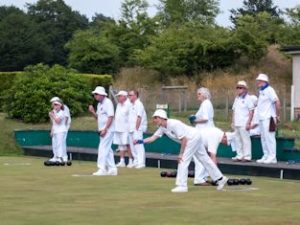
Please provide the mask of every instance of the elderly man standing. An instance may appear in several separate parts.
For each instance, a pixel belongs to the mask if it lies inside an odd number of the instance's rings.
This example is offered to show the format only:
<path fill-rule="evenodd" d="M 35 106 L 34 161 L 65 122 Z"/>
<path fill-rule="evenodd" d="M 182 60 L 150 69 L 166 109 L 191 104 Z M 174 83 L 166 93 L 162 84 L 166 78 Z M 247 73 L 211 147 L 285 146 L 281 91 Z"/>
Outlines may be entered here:
<path fill-rule="evenodd" d="M 145 166 L 145 149 L 143 143 L 139 143 L 138 140 L 142 140 L 143 138 L 143 133 L 146 132 L 147 128 L 147 117 L 145 109 L 143 104 L 140 100 L 138 91 L 132 89 L 129 93 L 129 99 L 131 103 L 129 114 L 129 136 L 130 146 L 132 153 L 134 157 L 134 162 L 135 168 L 140 169 L 144 168 Z"/>
<path fill-rule="evenodd" d="M 92 93 L 96 101 L 98 101 L 97 109 L 96 113 L 93 106 L 89 104 L 89 110 L 92 114 L 97 120 L 99 136 L 100 136 L 100 141 L 98 149 L 98 157 L 97 164 L 98 170 L 92 175 L 98 176 L 102 176 L 109 175 L 113 176 L 117 175 L 117 169 L 115 164 L 113 151 L 111 147 L 113 139 L 114 129 L 114 107 L 110 99 L 108 98 L 104 88 L 98 85 Z"/>
<path fill-rule="evenodd" d="M 280 101 L 275 91 L 269 84 L 269 77 L 265 74 L 259 74 L 256 80 L 257 87 L 259 88 L 259 94 L 257 106 L 257 113 L 259 121 L 259 125 L 261 133 L 261 141 L 263 152 L 263 157 L 256 162 L 268 164 L 273 163 L 277 163 L 276 152 L 276 148 L 275 125 L 280 122 L 280 108 L 281 106 Z"/>
<path fill-rule="evenodd" d="M 209 173 L 213 181 L 215 181 L 217 185 L 217 190 L 221 190 L 226 184 L 228 179 L 223 175 L 216 165 L 211 159 L 208 155 L 204 146 L 203 142 L 203 138 L 200 132 L 196 128 L 188 126 L 180 121 L 173 119 L 168 119 L 166 111 L 159 109 L 154 112 L 153 117 L 153 121 L 155 125 L 159 126 L 158 130 L 150 137 L 145 139 L 143 143 L 150 143 L 154 141 L 160 137 L 165 134 L 170 138 L 179 143 L 180 143 L 180 151 L 178 157 L 178 167 L 176 181 L 176 187 L 171 190 L 173 193 L 184 192 L 188 191 L 187 183 L 188 173 L 188 167 L 194 155 L 201 162 L 204 167 Z"/>
<path fill-rule="evenodd" d="M 127 98 L 128 94 L 127 91 L 120 90 L 117 94 L 118 102 L 115 114 L 115 131 L 113 141 L 114 144 L 118 145 L 118 148 L 120 152 L 120 161 L 117 165 L 117 167 L 124 167 L 126 166 L 125 161 L 125 153 L 127 150 L 128 154 L 129 162 L 127 166 L 128 168 L 132 168 L 134 166 L 133 161 L 133 159 L 131 151 L 129 144 L 129 117 L 130 103 Z"/>
<path fill-rule="evenodd" d="M 233 161 L 250 162 L 252 158 L 251 147 L 251 140 L 250 135 L 251 123 L 253 116 L 255 106 L 252 99 L 248 93 L 248 89 L 246 81 L 238 81 L 236 88 L 237 95 L 234 101 L 232 109 L 233 110 L 232 121 L 232 125 L 235 131 L 235 145 L 237 156 L 233 157 Z"/>

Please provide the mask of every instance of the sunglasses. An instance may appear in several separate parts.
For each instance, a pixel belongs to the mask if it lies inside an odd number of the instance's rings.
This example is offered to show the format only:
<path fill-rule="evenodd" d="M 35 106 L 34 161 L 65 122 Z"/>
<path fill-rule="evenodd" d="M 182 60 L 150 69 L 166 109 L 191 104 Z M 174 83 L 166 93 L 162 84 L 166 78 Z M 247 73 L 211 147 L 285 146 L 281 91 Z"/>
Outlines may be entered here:
<path fill-rule="evenodd" d="M 244 87 L 236 87 L 236 89 L 244 89 Z"/>

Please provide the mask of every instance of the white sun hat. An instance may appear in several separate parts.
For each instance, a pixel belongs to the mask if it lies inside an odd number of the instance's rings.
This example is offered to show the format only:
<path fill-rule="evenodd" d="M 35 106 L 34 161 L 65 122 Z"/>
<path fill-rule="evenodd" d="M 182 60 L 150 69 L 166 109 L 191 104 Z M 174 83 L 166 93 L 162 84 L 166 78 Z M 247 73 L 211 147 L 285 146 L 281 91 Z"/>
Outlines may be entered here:
<path fill-rule="evenodd" d="M 117 96 L 128 96 L 128 92 L 123 90 L 119 91 L 116 95 Z"/>
<path fill-rule="evenodd" d="M 241 86 L 247 88 L 248 88 L 248 87 L 246 82 L 242 80 L 243 81 L 238 81 L 237 86 Z"/>
<path fill-rule="evenodd" d="M 99 86 L 97 86 L 93 92 L 92 93 L 92 94 L 96 94 L 100 95 L 107 96 L 107 94 L 104 88 L 105 87 Z"/>
<path fill-rule="evenodd" d="M 50 101 L 51 103 L 56 102 L 61 102 L 62 104 L 62 100 L 58 97 L 54 96 L 56 97 L 52 97 Z"/>
<path fill-rule="evenodd" d="M 256 79 L 257 80 L 268 82 L 269 82 L 269 80 L 268 75 L 261 73 L 261 75 L 260 73 Z"/>
<path fill-rule="evenodd" d="M 154 113 L 152 117 L 159 117 L 163 119 L 168 119 L 166 111 L 162 109 L 157 109 Z"/>

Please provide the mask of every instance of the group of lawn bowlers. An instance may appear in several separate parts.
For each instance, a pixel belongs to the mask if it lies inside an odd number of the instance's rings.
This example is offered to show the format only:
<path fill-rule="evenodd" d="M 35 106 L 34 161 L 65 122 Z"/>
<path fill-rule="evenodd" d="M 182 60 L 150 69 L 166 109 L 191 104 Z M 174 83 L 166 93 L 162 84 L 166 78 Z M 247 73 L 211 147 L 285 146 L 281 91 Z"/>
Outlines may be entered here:
<path fill-rule="evenodd" d="M 276 147 L 275 130 L 273 126 L 279 122 L 279 114 L 280 102 L 274 90 L 269 84 L 269 77 L 265 74 L 259 74 L 256 81 L 259 92 L 257 107 L 248 92 L 247 82 L 243 81 L 236 83 L 237 95 L 233 105 L 233 113 L 232 126 L 235 132 L 224 132 L 215 126 L 213 121 L 214 113 L 210 92 L 207 88 L 202 87 L 197 90 L 197 97 L 201 104 L 196 114 L 189 117 L 192 127 L 178 120 L 168 118 L 166 111 L 158 108 L 152 116 L 153 122 L 159 129 L 150 137 L 143 139 L 143 134 L 147 128 L 147 116 L 143 105 L 139 98 L 139 94 L 137 90 L 126 91 L 122 90 L 117 93 L 118 103 L 115 112 L 112 101 L 108 98 L 105 89 L 98 85 L 92 93 L 93 97 L 98 103 L 96 110 L 91 104 L 88 109 L 97 122 L 100 141 L 98 149 L 97 170 L 93 175 L 98 176 L 117 176 L 119 167 L 125 167 L 125 151 L 128 151 L 128 162 L 127 167 L 141 169 L 145 167 L 145 153 L 144 144 L 153 142 L 164 134 L 180 144 L 180 150 L 177 158 L 178 162 L 176 185 L 171 191 L 175 193 L 188 191 L 187 181 L 189 164 L 193 158 L 195 165 L 195 173 L 194 184 L 198 186 L 204 186 L 208 184 L 208 176 L 221 191 L 228 180 L 217 167 L 217 149 L 220 143 L 233 146 L 238 155 L 232 159 L 236 161 L 247 162 L 251 161 L 251 151 L 249 154 L 249 144 L 250 134 L 253 129 L 259 127 L 264 156 L 257 163 L 276 163 Z M 68 127 L 71 119 L 67 106 L 57 97 L 53 97 L 51 101 L 53 109 L 49 114 L 52 122 L 52 129 L 51 129 L 53 152 L 54 157 L 49 160 L 67 160 L 65 144 Z M 112 144 L 116 144 L 120 153 L 120 162 L 116 165 L 112 148 Z"/>

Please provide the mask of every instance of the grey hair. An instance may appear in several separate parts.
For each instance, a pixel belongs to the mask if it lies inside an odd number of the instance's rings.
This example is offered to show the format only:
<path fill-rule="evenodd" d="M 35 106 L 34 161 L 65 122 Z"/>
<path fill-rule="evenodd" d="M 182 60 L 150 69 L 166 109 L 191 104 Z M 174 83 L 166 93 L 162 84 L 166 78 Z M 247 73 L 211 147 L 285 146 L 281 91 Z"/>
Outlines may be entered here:
<path fill-rule="evenodd" d="M 211 95 L 209 89 L 204 87 L 199 88 L 197 89 L 197 93 L 199 93 L 205 97 L 207 99 L 211 99 Z"/>

